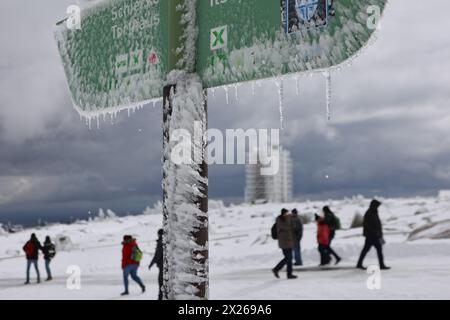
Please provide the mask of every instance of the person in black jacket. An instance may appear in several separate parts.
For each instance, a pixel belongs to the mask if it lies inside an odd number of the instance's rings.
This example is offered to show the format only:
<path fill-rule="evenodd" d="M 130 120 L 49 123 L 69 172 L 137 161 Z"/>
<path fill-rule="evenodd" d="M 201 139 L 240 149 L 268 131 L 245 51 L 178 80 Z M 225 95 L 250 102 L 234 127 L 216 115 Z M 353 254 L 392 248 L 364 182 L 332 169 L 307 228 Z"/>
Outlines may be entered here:
<path fill-rule="evenodd" d="M 366 238 L 364 247 L 361 253 L 357 266 L 357 268 L 365 270 L 366 268 L 362 265 L 365 257 L 373 245 L 376 248 L 380 267 L 381 270 L 389 270 L 390 268 L 385 265 L 382 247 L 384 243 L 383 236 L 382 226 L 381 221 L 379 217 L 378 210 L 382 203 L 377 200 L 373 200 L 371 203 L 369 208 L 364 217 L 363 228 L 364 237 Z"/>
<path fill-rule="evenodd" d="M 26 277 L 26 281 L 25 283 L 26 285 L 30 283 L 30 268 L 33 264 L 37 275 L 37 283 L 40 283 L 40 274 L 38 266 L 38 262 L 39 250 L 43 251 L 42 250 L 43 248 L 41 244 L 34 233 L 33 233 L 29 241 L 27 241 L 23 248 L 24 251 L 26 256 L 27 262 Z"/>
<path fill-rule="evenodd" d="M 149 266 L 149 271 L 155 263 L 159 270 L 158 282 L 159 284 L 159 293 L 158 300 L 162 300 L 163 298 L 163 264 L 164 266 L 163 260 L 164 262 L 163 253 L 163 236 L 164 232 L 161 228 L 158 232 L 158 236 L 157 243 L 155 251 L 155 254 Z"/>
<path fill-rule="evenodd" d="M 303 265 L 301 253 L 301 242 L 303 235 L 303 228 L 304 230 L 303 224 L 299 216 L 298 217 L 298 213 L 297 209 L 293 209 L 292 212 L 296 236 L 296 240 L 294 248 L 294 257 L 295 261 L 294 265 L 298 266 L 302 266 Z"/>
<path fill-rule="evenodd" d="M 45 240 L 44 245 L 42 251 L 44 255 L 45 265 L 46 270 L 47 274 L 47 280 L 45 281 L 50 281 L 53 279 L 50 267 L 50 263 L 53 258 L 55 257 L 56 253 L 55 245 L 51 242 L 51 240 L 49 236 L 47 236 Z"/>

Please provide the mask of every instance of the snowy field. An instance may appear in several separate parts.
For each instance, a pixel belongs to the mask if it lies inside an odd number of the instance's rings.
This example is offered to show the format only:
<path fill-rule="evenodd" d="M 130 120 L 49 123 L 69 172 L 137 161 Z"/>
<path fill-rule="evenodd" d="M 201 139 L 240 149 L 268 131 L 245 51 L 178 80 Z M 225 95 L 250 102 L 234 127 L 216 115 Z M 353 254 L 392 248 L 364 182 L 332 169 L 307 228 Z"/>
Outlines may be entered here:
<path fill-rule="evenodd" d="M 385 250 L 386 262 L 394 269 L 382 273 L 381 290 L 368 290 L 367 285 L 368 273 L 353 268 L 364 241 L 361 228 L 353 229 L 349 228 L 356 213 L 364 214 L 370 200 L 359 197 L 337 201 L 296 203 L 280 205 L 272 204 L 249 206 L 245 205 L 225 207 L 219 202 L 210 202 L 210 269 L 211 273 L 210 292 L 211 299 L 450 299 L 450 198 L 383 199 L 380 215 L 384 224 L 386 245 Z M 150 271 L 146 268 L 153 254 L 157 230 L 161 227 L 161 216 L 157 214 L 160 210 L 154 209 L 141 216 L 120 218 L 107 218 L 67 225 L 55 225 L 8 235 L 0 233 L 0 299 L 120 299 L 119 294 L 123 291 L 120 264 L 121 254 L 120 240 L 125 233 L 134 235 L 145 254 L 140 273 L 148 288 L 148 293 L 141 295 L 137 286 L 131 284 L 131 296 L 126 299 L 154 299 L 157 295 L 157 269 Z M 281 207 L 298 208 L 301 213 L 312 217 L 324 205 L 329 205 L 341 219 L 343 227 L 334 241 L 334 248 L 344 258 L 339 267 L 318 268 L 319 258 L 315 242 L 316 227 L 314 223 L 306 225 L 302 251 L 305 266 L 295 269 L 298 279 L 287 281 L 284 272 L 281 279 L 275 279 L 270 270 L 282 258 L 277 243 L 270 238 L 270 228 Z M 33 230 L 42 241 L 47 234 L 54 238 L 64 236 L 71 240 L 60 246 L 60 251 L 53 263 L 54 282 L 24 286 L 25 262 L 21 249 Z M 74 265 L 81 268 L 81 290 L 69 290 L 66 285 L 68 267 Z M 366 259 L 366 265 L 377 263 L 375 252 L 371 252 Z M 40 265 L 42 277 L 46 277 L 42 259 Z"/>

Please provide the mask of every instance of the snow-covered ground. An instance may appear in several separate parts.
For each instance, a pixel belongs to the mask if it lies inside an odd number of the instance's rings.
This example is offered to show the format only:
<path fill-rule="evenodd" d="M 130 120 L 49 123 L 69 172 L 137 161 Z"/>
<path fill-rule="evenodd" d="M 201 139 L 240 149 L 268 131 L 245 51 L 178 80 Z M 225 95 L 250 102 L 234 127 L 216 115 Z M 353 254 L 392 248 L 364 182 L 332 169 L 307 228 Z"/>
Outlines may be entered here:
<path fill-rule="evenodd" d="M 385 199 L 379 212 L 384 224 L 386 245 L 385 252 L 387 263 L 394 269 L 382 273 L 381 290 L 369 290 L 367 286 L 368 274 L 354 268 L 364 240 L 361 229 L 348 229 L 356 213 L 364 214 L 370 200 L 358 197 L 336 201 L 285 204 L 245 205 L 225 207 L 219 202 L 211 202 L 210 219 L 210 295 L 212 299 L 450 299 L 450 238 L 450 197 L 435 198 Z M 66 225 L 56 225 L 9 235 L 0 234 L 0 299 L 119 299 L 118 294 L 123 290 L 120 265 L 121 239 L 124 234 L 134 234 L 145 254 L 140 274 L 148 286 L 148 293 L 141 295 L 137 287 L 131 282 L 132 295 L 126 299 L 153 299 L 157 296 L 156 270 L 148 271 L 146 267 L 154 251 L 156 233 L 163 222 L 159 214 L 147 214 L 142 216 L 103 219 Z M 329 205 L 341 218 L 343 229 L 338 233 L 334 243 L 335 250 L 344 257 L 340 267 L 318 268 L 318 257 L 315 238 L 316 228 L 313 223 L 306 225 L 303 246 L 304 267 L 296 268 L 297 280 L 275 279 L 271 273 L 271 268 L 282 258 L 277 243 L 270 238 L 270 229 L 276 216 L 282 207 L 299 209 L 300 213 L 311 216 L 319 212 L 322 205 Z M 47 234 L 54 238 L 64 236 L 70 240 L 58 254 L 53 262 L 54 282 L 24 286 L 25 260 L 20 250 L 32 231 L 42 240 Z M 66 285 L 68 277 L 67 268 L 73 265 L 81 268 L 81 290 L 69 290 Z M 366 260 L 366 265 L 377 263 L 375 253 L 371 252 Z M 42 259 L 40 263 L 41 273 L 45 277 Z M 157 209 L 146 213 L 157 213 Z"/>

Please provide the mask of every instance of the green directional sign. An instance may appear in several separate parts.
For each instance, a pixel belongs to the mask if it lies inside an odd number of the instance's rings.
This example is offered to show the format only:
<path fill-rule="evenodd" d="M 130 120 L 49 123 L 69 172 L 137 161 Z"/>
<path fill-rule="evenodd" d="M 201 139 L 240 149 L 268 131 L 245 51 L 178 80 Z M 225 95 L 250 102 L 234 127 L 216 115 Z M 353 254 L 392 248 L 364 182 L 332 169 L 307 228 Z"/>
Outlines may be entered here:
<path fill-rule="evenodd" d="M 375 30 L 377 20 L 384 9 L 387 0 L 200 0 L 198 11 L 199 36 L 197 66 L 197 70 L 203 80 L 204 87 L 212 87 L 240 82 L 280 76 L 288 74 L 327 68 L 340 64 L 356 54 L 367 42 Z"/>
<path fill-rule="evenodd" d="M 187 70 L 198 72 L 206 88 L 327 68 L 341 64 L 358 53 L 367 43 L 374 32 L 387 0 L 197 0 L 198 36 L 196 70 Z M 183 32 L 181 25 L 182 16 L 178 9 L 184 0 L 107 0 L 82 12 L 81 30 L 70 30 L 64 21 L 58 24 L 55 34 L 74 103 L 81 113 L 88 114 L 103 110 L 116 110 L 160 97 L 169 71 L 180 67 L 178 63 Z"/>
<path fill-rule="evenodd" d="M 168 70 L 168 0 L 109 0 L 82 11 L 81 30 L 68 28 L 67 21 L 63 21 L 58 24 L 55 31 L 55 35 L 72 96 L 73 102 L 83 114 L 87 114 L 106 109 L 125 107 L 163 96 L 162 91 Z"/>

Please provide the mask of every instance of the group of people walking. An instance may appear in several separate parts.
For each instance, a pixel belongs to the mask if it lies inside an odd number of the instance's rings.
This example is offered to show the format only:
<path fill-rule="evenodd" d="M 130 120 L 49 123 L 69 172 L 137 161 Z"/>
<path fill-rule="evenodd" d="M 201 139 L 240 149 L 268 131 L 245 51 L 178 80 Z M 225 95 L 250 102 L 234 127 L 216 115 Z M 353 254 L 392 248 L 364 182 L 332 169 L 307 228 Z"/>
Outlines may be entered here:
<path fill-rule="evenodd" d="M 25 254 L 27 262 L 26 273 L 26 285 L 30 284 L 30 270 L 32 265 L 35 270 L 37 277 L 37 283 L 41 282 L 39 267 L 38 263 L 39 255 L 39 251 L 43 252 L 44 258 L 46 271 L 47 273 L 47 277 L 46 281 L 50 281 L 53 280 L 50 266 L 51 260 L 55 257 L 56 253 L 55 246 L 48 235 L 45 240 L 44 245 L 42 245 L 34 233 L 31 236 L 30 240 L 27 241 L 23 247 Z"/>
<path fill-rule="evenodd" d="M 27 261 L 26 268 L 26 280 L 25 285 L 30 284 L 30 270 L 33 265 L 37 278 L 37 283 L 41 283 L 41 279 L 38 260 L 40 250 L 43 254 L 47 276 L 46 282 L 53 280 L 50 265 L 56 254 L 56 248 L 48 235 L 43 246 L 35 234 L 33 233 L 30 238 L 23 247 Z M 120 295 L 125 296 L 129 294 L 129 276 L 138 284 L 143 294 L 147 290 L 142 280 L 138 275 L 138 270 L 142 260 L 143 254 L 138 245 L 136 239 L 129 235 L 124 235 L 122 245 L 122 264 L 123 280 L 125 291 Z M 159 294 L 158 299 L 162 301 L 163 271 L 163 230 L 158 230 L 158 236 L 155 254 L 149 266 L 149 271 L 155 264 L 159 270 L 158 282 L 159 284 Z"/>
<path fill-rule="evenodd" d="M 272 270 L 276 278 L 279 278 L 279 272 L 286 266 L 288 280 L 298 278 L 293 273 L 293 265 L 299 266 L 303 265 L 301 254 L 301 242 L 303 235 L 303 224 L 296 208 L 290 212 L 286 209 L 282 209 L 281 212 L 272 228 L 272 238 L 276 239 L 284 257 Z M 339 219 L 328 206 L 323 207 L 321 215 L 315 215 L 315 220 L 317 224 L 317 237 L 318 249 L 320 256 L 320 266 L 331 265 L 334 256 L 334 265 L 340 264 L 342 258 L 332 249 L 331 245 L 335 237 L 337 230 L 341 229 L 341 224 Z M 382 203 L 377 200 L 373 200 L 364 217 L 363 228 L 363 233 L 366 240 L 358 262 L 356 268 L 365 270 L 363 262 L 367 254 L 373 246 L 376 249 L 381 270 L 389 270 L 384 261 L 383 250 L 384 241 L 381 221 L 379 217 L 378 210 Z M 295 258 L 293 263 L 293 255 Z"/>
<path fill-rule="evenodd" d="M 272 228 L 272 237 L 277 240 L 283 254 L 283 258 L 272 271 L 276 278 L 280 277 L 279 272 L 286 266 L 288 279 L 294 279 L 298 278 L 293 273 L 293 265 L 302 266 L 301 244 L 304 229 L 302 221 L 296 209 L 291 210 L 282 209 Z M 321 215 L 315 215 L 315 220 L 317 224 L 317 234 L 318 250 L 320 254 L 320 266 L 330 265 L 334 256 L 334 265 L 340 264 L 342 258 L 332 249 L 331 245 L 336 233 L 341 227 L 340 220 L 329 207 L 324 206 Z M 364 217 L 363 228 L 363 233 L 366 240 L 356 267 L 365 270 L 363 262 L 367 254 L 372 247 L 376 249 L 381 270 L 391 269 L 384 264 L 383 247 L 384 241 L 381 221 L 379 217 L 378 210 L 382 203 L 377 200 L 373 200 Z M 143 254 L 138 245 L 137 240 L 130 235 L 124 235 L 122 245 L 122 264 L 124 291 L 121 296 L 129 295 L 129 276 L 137 283 L 143 294 L 147 289 L 138 274 L 139 267 L 143 258 Z M 52 281 L 52 275 L 50 265 L 56 254 L 56 248 L 48 235 L 42 245 L 34 233 L 30 238 L 23 247 L 27 261 L 25 285 L 30 283 L 30 270 L 33 265 L 37 275 L 37 283 L 41 282 L 38 263 L 39 251 L 43 252 L 48 281 Z M 154 256 L 150 264 L 149 269 L 156 265 L 159 270 L 158 282 L 159 286 L 158 300 L 163 300 L 163 229 L 158 231 L 158 237 Z"/>

